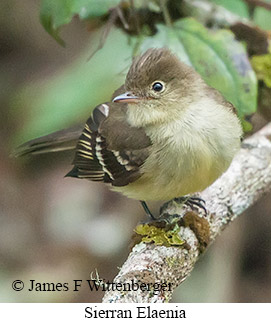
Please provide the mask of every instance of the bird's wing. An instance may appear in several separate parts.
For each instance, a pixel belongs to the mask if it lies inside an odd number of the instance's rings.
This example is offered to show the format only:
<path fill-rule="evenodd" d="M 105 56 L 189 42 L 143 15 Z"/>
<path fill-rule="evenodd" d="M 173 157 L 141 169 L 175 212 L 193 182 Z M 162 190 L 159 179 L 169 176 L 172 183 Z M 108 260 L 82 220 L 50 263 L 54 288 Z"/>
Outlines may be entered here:
<path fill-rule="evenodd" d="M 75 157 L 73 162 L 74 167 L 66 176 L 89 179 L 89 180 L 110 183 L 114 186 L 124 186 L 138 179 L 141 175 L 140 168 L 148 156 L 151 143 L 150 139 L 145 133 L 143 129 L 130 127 L 125 120 L 125 114 L 126 104 L 116 103 L 102 104 L 96 107 L 93 112 L 93 116 L 87 120 L 86 124 L 77 144 Z"/>

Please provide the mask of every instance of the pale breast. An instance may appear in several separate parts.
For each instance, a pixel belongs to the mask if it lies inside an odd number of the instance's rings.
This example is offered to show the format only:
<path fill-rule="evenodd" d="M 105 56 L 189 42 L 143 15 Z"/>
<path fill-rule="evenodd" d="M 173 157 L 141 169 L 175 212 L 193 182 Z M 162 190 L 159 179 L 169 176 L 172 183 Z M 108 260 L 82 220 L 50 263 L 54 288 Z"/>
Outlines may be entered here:
<path fill-rule="evenodd" d="M 153 144 L 153 148 L 152 152 L 144 164 L 141 170 L 143 174 L 136 182 L 132 183 L 125 187 L 116 189 L 129 197 L 141 200 L 167 200 L 177 197 L 201 191 L 213 183 L 229 166 L 235 154 L 238 150 L 240 146 L 240 138 L 242 131 L 238 119 L 228 110 L 213 104 L 209 109 L 205 102 L 204 109 L 199 110 L 198 105 L 193 110 L 193 106 L 186 113 L 183 117 L 170 123 L 170 124 L 157 126 L 147 129 L 147 134 L 151 137 Z"/>

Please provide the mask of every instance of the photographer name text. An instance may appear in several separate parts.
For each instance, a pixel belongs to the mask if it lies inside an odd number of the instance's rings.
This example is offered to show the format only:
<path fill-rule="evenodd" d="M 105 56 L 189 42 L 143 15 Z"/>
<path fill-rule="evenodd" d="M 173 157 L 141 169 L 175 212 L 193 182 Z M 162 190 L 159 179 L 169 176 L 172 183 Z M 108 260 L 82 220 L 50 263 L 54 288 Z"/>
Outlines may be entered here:
<path fill-rule="evenodd" d="M 125 282 L 113 282 L 101 280 L 88 279 L 86 280 L 77 279 L 70 282 L 42 282 L 32 279 L 24 283 L 22 280 L 16 280 L 12 282 L 12 286 L 13 290 L 18 291 L 26 290 L 30 292 L 34 291 L 37 292 L 65 292 L 69 291 L 78 292 L 84 285 L 88 288 L 90 292 L 101 291 L 105 292 L 108 291 L 118 291 L 123 292 L 134 291 L 151 292 L 155 295 L 166 291 L 172 291 L 172 283 L 163 282 L 147 283 L 133 280 Z"/>

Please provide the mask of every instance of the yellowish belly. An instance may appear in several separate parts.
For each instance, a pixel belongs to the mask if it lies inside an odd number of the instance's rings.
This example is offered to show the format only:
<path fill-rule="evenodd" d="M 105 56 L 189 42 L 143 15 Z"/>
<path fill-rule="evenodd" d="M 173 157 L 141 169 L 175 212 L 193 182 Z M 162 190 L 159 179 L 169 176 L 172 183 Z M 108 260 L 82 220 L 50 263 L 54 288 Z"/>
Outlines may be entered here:
<path fill-rule="evenodd" d="M 167 165 L 165 166 L 162 160 L 154 156 L 154 160 L 150 160 L 143 166 L 143 175 L 136 181 L 124 187 L 112 187 L 113 191 L 118 191 L 131 198 L 139 200 L 169 200 L 173 198 L 195 193 L 203 190 L 210 185 L 227 169 L 230 164 L 231 160 L 222 160 L 219 158 L 212 158 L 210 155 L 206 156 L 198 151 L 199 155 L 193 158 L 182 155 L 178 156 L 167 156 Z"/>

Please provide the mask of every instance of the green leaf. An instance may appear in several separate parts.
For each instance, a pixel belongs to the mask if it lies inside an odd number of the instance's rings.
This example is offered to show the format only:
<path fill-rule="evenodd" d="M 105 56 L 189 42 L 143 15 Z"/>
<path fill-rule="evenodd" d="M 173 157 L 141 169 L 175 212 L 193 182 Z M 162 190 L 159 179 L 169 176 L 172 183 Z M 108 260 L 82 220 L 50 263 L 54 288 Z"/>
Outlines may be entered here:
<path fill-rule="evenodd" d="M 40 16 L 40 20 L 42 24 L 45 29 L 51 36 L 55 38 L 56 41 L 62 45 L 64 45 L 64 41 L 60 38 L 59 33 L 60 26 L 61 26 L 70 22 L 73 16 L 72 10 L 71 8 L 73 0 L 43 0 L 41 4 Z"/>
<path fill-rule="evenodd" d="M 253 21 L 260 27 L 263 29 L 268 30 L 268 31 L 271 30 L 271 11 L 269 11 L 263 8 L 259 7 L 255 9 L 254 17 Z"/>
<path fill-rule="evenodd" d="M 160 4 L 160 0 L 133 0 L 133 4 L 134 8 L 139 9 L 146 8 L 151 11 L 153 12 L 160 13 L 161 11 Z"/>
<path fill-rule="evenodd" d="M 170 28 L 166 26 L 162 25 L 157 25 L 158 31 L 154 36 L 145 38 L 141 45 L 140 50 L 143 54 L 148 48 L 155 48 L 166 47 L 168 48 L 177 55 L 180 59 L 182 61 L 188 65 L 192 65 L 188 54 L 183 44 L 180 40 L 178 33 L 177 33 L 175 28 Z"/>
<path fill-rule="evenodd" d="M 243 120 L 242 118 L 241 123 L 243 130 L 245 133 L 250 132 L 254 129 L 253 128 L 252 124 L 248 121 L 244 119 Z"/>
<path fill-rule="evenodd" d="M 241 17 L 245 18 L 249 18 L 248 8 L 246 4 L 243 0 L 209 0 L 212 2 L 218 5 L 220 5 L 227 9 L 228 10 L 233 12 Z"/>
<path fill-rule="evenodd" d="M 254 69 L 256 73 L 258 79 L 263 81 L 268 88 L 271 88 L 271 46 L 268 54 L 262 55 L 256 55 L 252 57 L 251 62 Z"/>
<path fill-rule="evenodd" d="M 41 5 L 40 18 L 42 24 L 46 31 L 51 35 L 62 45 L 64 45 L 64 41 L 60 38 L 59 33 L 60 27 L 64 25 L 69 23 L 72 19 L 74 15 L 78 14 L 82 20 L 87 19 L 98 17 L 104 15 L 108 12 L 110 8 L 117 6 L 121 0 L 43 0 Z"/>
<path fill-rule="evenodd" d="M 154 37 L 147 37 L 141 45 L 141 50 L 144 51 L 148 48 L 153 47 L 168 47 L 184 62 L 194 67 L 197 72 L 202 76 L 206 83 L 220 91 L 228 101 L 229 101 L 236 107 L 240 117 L 256 112 L 257 94 L 257 82 L 255 74 L 251 66 L 244 48 L 242 44 L 234 39 L 234 35 L 228 30 L 210 31 L 192 18 L 187 18 L 177 21 L 172 28 L 162 25 L 157 25 L 158 31 Z"/>
<path fill-rule="evenodd" d="M 73 9 L 74 13 L 78 13 L 80 18 L 83 19 L 88 19 L 102 16 L 106 14 L 112 8 L 117 6 L 120 2 L 120 0 L 73 0 Z"/>

